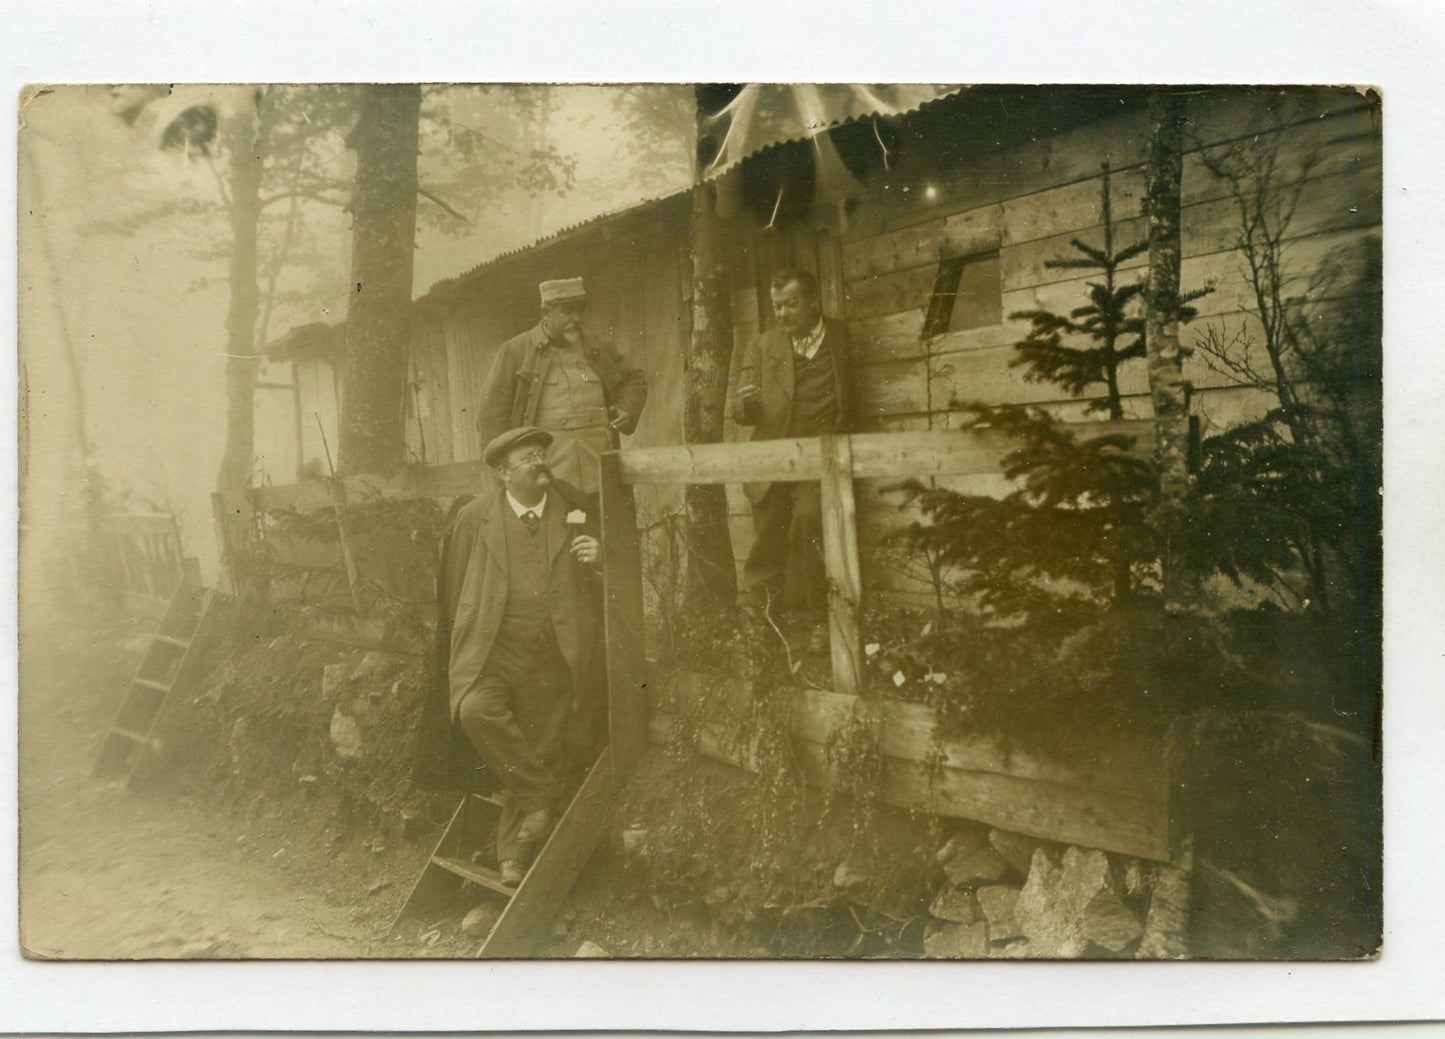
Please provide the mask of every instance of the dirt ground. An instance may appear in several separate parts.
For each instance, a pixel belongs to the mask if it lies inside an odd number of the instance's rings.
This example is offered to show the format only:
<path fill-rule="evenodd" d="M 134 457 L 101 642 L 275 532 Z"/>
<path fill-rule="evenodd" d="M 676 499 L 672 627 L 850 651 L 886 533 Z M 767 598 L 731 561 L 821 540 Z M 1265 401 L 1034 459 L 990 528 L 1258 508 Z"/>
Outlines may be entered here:
<path fill-rule="evenodd" d="M 100 743 L 158 617 L 94 609 L 60 623 L 44 604 L 37 604 L 23 617 L 19 755 L 21 821 L 20 862 L 22 947 L 30 957 L 75 959 L 228 958 L 346 958 L 465 954 L 467 942 L 389 941 L 386 931 L 429 851 L 429 832 L 398 848 L 360 833 L 341 840 L 300 804 L 227 805 L 204 789 L 174 789 L 155 783 L 128 786 L 89 778 Z"/>
<path fill-rule="evenodd" d="M 27 956 L 46 959 L 461 958 L 473 955 L 502 905 L 498 896 L 467 885 L 451 906 L 388 933 L 445 823 L 445 813 L 425 819 L 405 838 L 339 819 L 324 795 L 236 796 L 165 765 L 166 748 L 157 767 L 140 769 L 132 785 L 90 778 L 97 752 L 160 615 L 99 607 L 77 611 L 69 601 L 63 623 L 56 607 L 33 599 L 22 615 L 19 773 L 21 817 L 19 869 L 22 949 Z M 735 948 L 694 919 L 678 920 L 617 873 L 616 855 L 604 848 L 560 909 L 539 954 L 567 958 L 591 940 L 616 957 L 765 955 L 761 948 Z M 470 934 L 462 932 L 463 919 L 475 908 Z"/>

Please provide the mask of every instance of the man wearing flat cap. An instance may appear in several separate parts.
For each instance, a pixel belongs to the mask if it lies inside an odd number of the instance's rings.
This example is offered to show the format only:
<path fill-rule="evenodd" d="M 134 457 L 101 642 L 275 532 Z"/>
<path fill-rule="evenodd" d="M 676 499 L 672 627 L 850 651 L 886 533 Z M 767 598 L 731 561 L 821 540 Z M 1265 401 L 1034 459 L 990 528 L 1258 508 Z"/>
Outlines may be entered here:
<path fill-rule="evenodd" d="M 440 604 L 451 627 L 447 678 L 451 716 L 507 794 L 498 830 L 497 851 L 503 883 L 519 884 L 535 851 L 554 823 L 563 794 L 560 772 L 571 737 L 579 741 L 576 694 L 595 665 L 597 613 L 595 585 L 601 552 L 593 516 L 581 506 L 581 492 L 553 477 L 545 457 L 556 442 L 551 434 L 533 425 L 506 430 L 487 443 L 483 461 L 497 473 L 501 491 L 479 495 L 455 513 L 444 558 Z"/>
<path fill-rule="evenodd" d="M 594 497 L 598 491 L 598 461 L 602 453 L 619 447 L 619 434 L 634 432 L 648 393 L 643 372 L 628 365 L 611 344 L 584 332 L 582 319 L 587 299 L 582 277 L 545 281 L 540 284 L 541 320 L 537 326 L 501 344 L 483 387 L 478 426 L 483 444 L 505 430 L 531 425 L 550 431 L 554 439 L 547 451 L 547 461 L 556 476 Z"/>

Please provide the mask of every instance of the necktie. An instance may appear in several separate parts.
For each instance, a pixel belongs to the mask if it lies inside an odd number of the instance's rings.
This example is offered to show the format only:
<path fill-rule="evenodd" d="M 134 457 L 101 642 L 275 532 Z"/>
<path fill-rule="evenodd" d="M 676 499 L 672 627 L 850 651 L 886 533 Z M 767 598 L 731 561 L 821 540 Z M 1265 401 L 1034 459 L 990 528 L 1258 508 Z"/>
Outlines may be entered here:
<path fill-rule="evenodd" d="M 539 528 L 540 519 L 535 511 L 529 510 L 523 514 L 521 518 L 530 533 L 535 535 Z"/>

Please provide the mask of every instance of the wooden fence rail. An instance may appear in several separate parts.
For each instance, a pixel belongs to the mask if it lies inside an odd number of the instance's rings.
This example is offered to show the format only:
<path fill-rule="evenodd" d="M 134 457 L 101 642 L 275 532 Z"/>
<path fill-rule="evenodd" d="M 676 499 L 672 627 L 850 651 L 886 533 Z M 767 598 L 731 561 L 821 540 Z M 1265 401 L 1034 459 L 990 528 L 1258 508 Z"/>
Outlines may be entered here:
<path fill-rule="evenodd" d="M 167 513 L 113 513 L 106 520 L 106 530 L 121 587 L 124 591 L 150 599 L 165 601 L 169 599 L 183 571 L 183 555 L 178 526 L 174 515 Z"/>

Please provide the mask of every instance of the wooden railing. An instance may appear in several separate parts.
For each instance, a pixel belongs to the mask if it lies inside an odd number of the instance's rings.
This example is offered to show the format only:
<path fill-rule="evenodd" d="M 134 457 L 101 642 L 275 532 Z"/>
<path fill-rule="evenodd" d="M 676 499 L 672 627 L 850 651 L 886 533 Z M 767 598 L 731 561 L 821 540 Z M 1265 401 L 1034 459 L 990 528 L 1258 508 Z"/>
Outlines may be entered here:
<path fill-rule="evenodd" d="M 167 513 L 114 513 L 107 518 L 106 531 L 121 588 L 126 592 L 156 600 L 169 600 L 183 571 L 184 563 L 179 531 L 174 515 Z"/>

